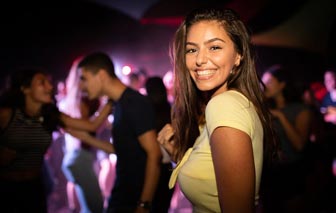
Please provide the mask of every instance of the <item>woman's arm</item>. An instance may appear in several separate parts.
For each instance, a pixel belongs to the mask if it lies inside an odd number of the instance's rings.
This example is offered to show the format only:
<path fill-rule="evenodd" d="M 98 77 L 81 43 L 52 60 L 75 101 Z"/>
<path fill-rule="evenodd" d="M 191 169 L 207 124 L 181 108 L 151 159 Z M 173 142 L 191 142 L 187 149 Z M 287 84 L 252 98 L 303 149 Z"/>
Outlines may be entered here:
<path fill-rule="evenodd" d="M 64 124 L 66 128 L 70 128 L 74 129 L 87 131 L 92 132 L 96 131 L 105 120 L 111 112 L 112 106 L 111 104 L 107 103 L 99 113 L 99 115 L 97 116 L 92 120 L 87 119 L 73 118 L 67 114 L 61 113 L 61 119 Z"/>
<path fill-rule="evenodd" d="M 211 136 L 210 144 L 214 167 L 220 204 L 222 212 L 226 212 L 231 213 L 231 212 L 250 213 L 254 212 L 255 182 L 255 171 L 252 144 L 250 137 L 245 133 L 237 129 L 226 127 L 220 127 L 215 129 Z"/>
<path fill-rule="evenodd" d="M 0 126 L 1 130 L 5 129 L 8 125 L 10 121 L 13 111 L 12 109 L 8 108 L 0 108 Z"/>
<path fill-rule="evenodd" d="M 294 125 L 291 124 L 285 115 L 285 114 L 278 110 L 271 110 L 272 114 L 279 119 L 280 122 L 283 127 L 288 138 L 291 142 L 293 146 L 297 151 L 301 151 L 304 147 L 309 137 L 309 136 L 311 125 L 312 116 L 310 110 L 307 109 L 302 111 L 296 116 Z"/>
<path fill-rule="evenodd" d="M 81 142 L 87 143 L 87 144 L 99 149 L 100 149 L 108 153 L 115 153 L 114 145 L 109 142 L 101 140 L 95 137 L 94 137 L 87 132 L 86 131 L 82 131 L 71 129 L 66 129 L 67 132 L 73 136 L 81 140 Z"/>
<path fill-rule="evenodd" d="M 171 124 L 166 124 L 160 131 L 158 134 L 157 139 L 157 140 L 168 153 L 171 157 L 173 159 L 174 159 L 173 154 L 175 150 L 173 138 L 174 134 L 173 128 L 172 128 Z"/>
<path fill-rule="evenodd" d="M 0 140 L 0 166 L 6 166 L 16 158 L 16 151 L 2 145 Z M 8 126 L 12 116 L 13 110 L 9 108 L 0 108 L 0 124 L 1 132 Z"/>

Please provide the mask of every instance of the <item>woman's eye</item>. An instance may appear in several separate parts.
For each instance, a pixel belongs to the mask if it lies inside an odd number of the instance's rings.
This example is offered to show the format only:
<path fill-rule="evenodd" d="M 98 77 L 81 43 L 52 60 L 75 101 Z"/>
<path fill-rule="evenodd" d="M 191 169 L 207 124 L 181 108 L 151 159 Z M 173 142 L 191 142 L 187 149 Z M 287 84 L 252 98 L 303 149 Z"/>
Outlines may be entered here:
<path fill-rule="evenodd" d="M 191 49 L 186 49 L 186 53 L 192 53 L 196 52 L 196 49 L 189 48 Z"/>
<path fill-rule="evenodd" d="M 214 50 L 221 49 L 221 47 L 217 46 L 213 46 L 209 49 Z"/>

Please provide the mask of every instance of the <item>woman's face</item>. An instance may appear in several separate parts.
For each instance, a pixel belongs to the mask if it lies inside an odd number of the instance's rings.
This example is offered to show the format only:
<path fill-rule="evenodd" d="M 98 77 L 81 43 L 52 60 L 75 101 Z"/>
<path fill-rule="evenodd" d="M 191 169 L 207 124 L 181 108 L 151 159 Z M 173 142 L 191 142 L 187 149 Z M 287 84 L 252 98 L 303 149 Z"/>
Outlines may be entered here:
<path fill-rule="evenodd" d="M 33 78 L 30 87 L 23 89 L 26 99 L 29 99 L 34 102 L 43 104 L 47 103 L 51 103 L 53 99 L 52 97 L 53 95 L 53 87 L 49 80 L 47 76 L 41 73 L 37 73 Z"/>
<path fill-rule="evenodd" d="M 283 82 L 281 82 L 270 73 L 269 72 L 265 72 L 262 76 L 262 81 L 265 85 L 265 96 L 268 98 L 273 98 L 279 94 L 281 94 L 283 89 L 285 85 L 285 83 Z"/>
<path fill-rule="evenodd" d="M 227 90 L 227 80 L 233 67 L 239 65 L 241 56 L 235 51 L 234 44 L 229 37 L 221 24 L 216 21 L 201 21 L 191 26 L 187 35 L 186 44 L 186 65 L 192 78 L 194 81 L 198 89 L 202 91 L 209 91 L 215 89 L 214 95 L 216 95 Z"/>
<path fill-rule="evenodd" d="M 336 80 L 334 74 L 331 72 L 326 72 L 324 76 L 324 83 L 327 90 L 328 91 L 330 92 L 331 91 L 335 89 L 336 89 Z"/>

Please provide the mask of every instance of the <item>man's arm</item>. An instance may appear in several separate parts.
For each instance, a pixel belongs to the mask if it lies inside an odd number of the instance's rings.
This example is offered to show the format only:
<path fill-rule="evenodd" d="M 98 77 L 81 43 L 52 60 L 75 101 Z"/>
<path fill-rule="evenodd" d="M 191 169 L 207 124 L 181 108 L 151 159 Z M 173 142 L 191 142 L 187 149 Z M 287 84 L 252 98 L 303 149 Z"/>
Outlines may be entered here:
<path fill-rule="evenodd" d="M 159 145 L 156 139 L 157 135 L 155 130 L 150 130 L 139 136 L 138 139 L 140 142 L 140 144 L 145 151 L 147 155 L 146 168 L 145 175 L 145 179 L 142 192 L 140 197 L 139 200 L 144 202 L 149 201 L 150 203 L 153 199 L 156 189 L 160 174 L 160 167 L 162 155 L 161 152 Z"/>
<path fill-rule="evenodd" d="M 115 153 L 114 145 L 107 141 L 101 140 L 89 134 L 88 132 L 84 131 L 75 130 L 71 129 L 67 129 L 66 131 L 73 136 L 79 139 L 83 142 L 94 147 L 98 149 L 100 149 L 110 154 L 111 153 Z"/>

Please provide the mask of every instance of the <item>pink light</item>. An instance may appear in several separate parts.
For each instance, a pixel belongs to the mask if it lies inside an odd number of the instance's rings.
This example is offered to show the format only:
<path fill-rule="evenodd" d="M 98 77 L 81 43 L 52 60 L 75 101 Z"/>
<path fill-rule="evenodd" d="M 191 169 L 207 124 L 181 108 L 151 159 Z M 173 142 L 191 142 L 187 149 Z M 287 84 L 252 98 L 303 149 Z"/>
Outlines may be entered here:
<path fill-rule="evenodd" d="M 163 81 L 165 85 L 168 89 L 171 89 L 173 86 L 174 80 L 173 73 L 172 71 L 168 71 L 164 74 L 163 79 Z"/>
<path fill-rule="evenodd" d="M 336 178 L 336 157 L 334 160 L 333 158 L 332 171 L 333 174 Z"/>
<path fill-rule="evenodd" d="M 129 66 L 123 66 L 122 69 L 122 74 L 127 76 L 128 75 L 131 73 L 131 67 Z"/>

